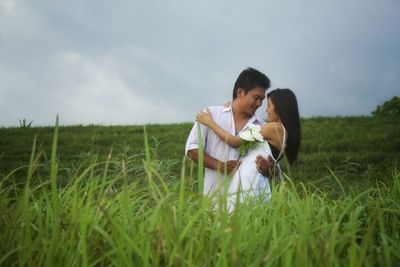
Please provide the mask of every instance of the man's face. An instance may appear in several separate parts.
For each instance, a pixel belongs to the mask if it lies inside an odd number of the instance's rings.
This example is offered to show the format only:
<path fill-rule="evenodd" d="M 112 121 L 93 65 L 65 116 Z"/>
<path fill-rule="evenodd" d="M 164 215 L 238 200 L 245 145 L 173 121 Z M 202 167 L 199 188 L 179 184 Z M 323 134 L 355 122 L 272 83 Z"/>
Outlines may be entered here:
<path fill-rule="evenodd" d="M 255 114 L 256 110 L 262 105 L 262 102 L 265 97 L 265 89 L 260 87 L 255 87 L 255 88 L 247 92 L 247 95 L 243 89 L 239 88 L 238 91 L 236 100 L 240 103 L 240 107 L 241 111 L 251 116 Z"/>

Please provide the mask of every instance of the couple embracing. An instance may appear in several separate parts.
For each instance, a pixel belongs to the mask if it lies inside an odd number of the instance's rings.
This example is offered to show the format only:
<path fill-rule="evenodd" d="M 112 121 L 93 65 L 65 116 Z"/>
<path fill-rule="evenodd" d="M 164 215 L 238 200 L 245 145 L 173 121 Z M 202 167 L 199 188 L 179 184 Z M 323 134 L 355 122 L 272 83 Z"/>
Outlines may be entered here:
<path fill-rule="evenodd" d="M 255 69 L 249 68 L 241 72 L 234 85 L 232 102 L 224 106 L 217 106 L 209 107 L 197 115 L 195 124 L 192 129 L 186 142 L 185 153 L 191 160 L 197 162 L 199 150 L 198 129 L 203 140 L 204 148 L 204 165 L 205 169 L 203 194 L 214 197 L 221 193 L 226 187 L 228 196 L 227 203 L 229 212 L 234 210 L 236 203 L 242 202 L 247 198 L 262 198 L 263 202 L 268 202 L 271 193 L 269 181 L 273 173 L 280 175 L 279 162 L 285 155 L 290 165 L 296 160 L 300 144 L 301 135 L 300 128 L 300 122 L 297 101 L 295 95 L 290 89 L 275 89 L 267 94 L 268 106 L 267 110 L 268 116 L 268 123 L 264 122 L 255 116 L 256 110 L 261 106 L 270 85 L 270 80 L 266 75 Z M 247 140 L 243 139 L 244 133 L 256 130 L 260 140 L 254 148 L 248 150 L 247 154 L 239 158 L 239 147 Z"/>

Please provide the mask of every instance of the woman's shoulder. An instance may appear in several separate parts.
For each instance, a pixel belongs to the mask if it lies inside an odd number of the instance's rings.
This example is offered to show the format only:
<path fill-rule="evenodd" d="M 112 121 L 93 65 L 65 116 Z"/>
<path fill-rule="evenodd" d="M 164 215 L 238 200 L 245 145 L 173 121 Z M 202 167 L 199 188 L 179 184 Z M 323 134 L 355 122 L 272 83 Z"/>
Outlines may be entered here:
<path fill-rule="evenodd" d="M 278 122 L 269 122 L 265 123 L 262 127 L 264 130 L 273 131 L 277 133 L 283 133 L 283 127 L 282 123 Z"/>
<path fill-rule="evenodd" d="M 275 146 L 279 148 L 280 148 L 280 144 L 281 144 L 284 137 L 284 129 L 281 123 L 277 122 L 267 122 L 262 128 L 262 133 L 263 137 Z"/>

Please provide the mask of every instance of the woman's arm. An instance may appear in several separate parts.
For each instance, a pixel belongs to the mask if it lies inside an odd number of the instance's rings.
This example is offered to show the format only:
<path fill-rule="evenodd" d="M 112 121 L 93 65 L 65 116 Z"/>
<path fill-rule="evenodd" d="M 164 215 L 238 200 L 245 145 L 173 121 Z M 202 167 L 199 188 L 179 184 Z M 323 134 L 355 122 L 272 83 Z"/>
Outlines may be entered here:
<path fill-rule="evenodd" d="M 283 141 L 283 129 L 280 123 L 275 122 L 271 122 L 263 125 L 261 129 L 261 135 L 263 136 L 264 140 L 266 140 L 276 147 L 276 148 L 281 149 L 281 148 Z"/>
<path fill-rule="evenodd" d="M 230 134 L 218 125 L 213 119 L 209 110 L 205 111 L 202 111 L 197 114 L 196 119 L 199 122 L 207 126 L 214 131 L 216 135 L 220 137 L 223 141 L 232 147 L 236 148 L 240 147 L 240 146 L 242 142 L 241 138 L 238 136 L 234 136 Z"/>

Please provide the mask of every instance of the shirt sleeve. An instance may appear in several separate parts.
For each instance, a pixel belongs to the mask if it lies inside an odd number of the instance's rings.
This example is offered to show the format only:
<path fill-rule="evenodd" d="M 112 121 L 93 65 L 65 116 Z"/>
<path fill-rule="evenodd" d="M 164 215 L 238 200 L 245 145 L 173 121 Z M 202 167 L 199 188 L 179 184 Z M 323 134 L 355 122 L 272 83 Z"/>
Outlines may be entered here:
<path fill-rule="evenodd" d="M 205 143 L 206 145 L 208 128 L 204 125 L 197 122 L 196 122 L 192 128 L 187 140 L 185 147 L 185 155 L 187 156 L 188 151 L 199 148 L 199 141 L 198 139 L 199 135 L 198 131 L 200 130 L 200 134 L 203 141 L 203 147 Z"/>

